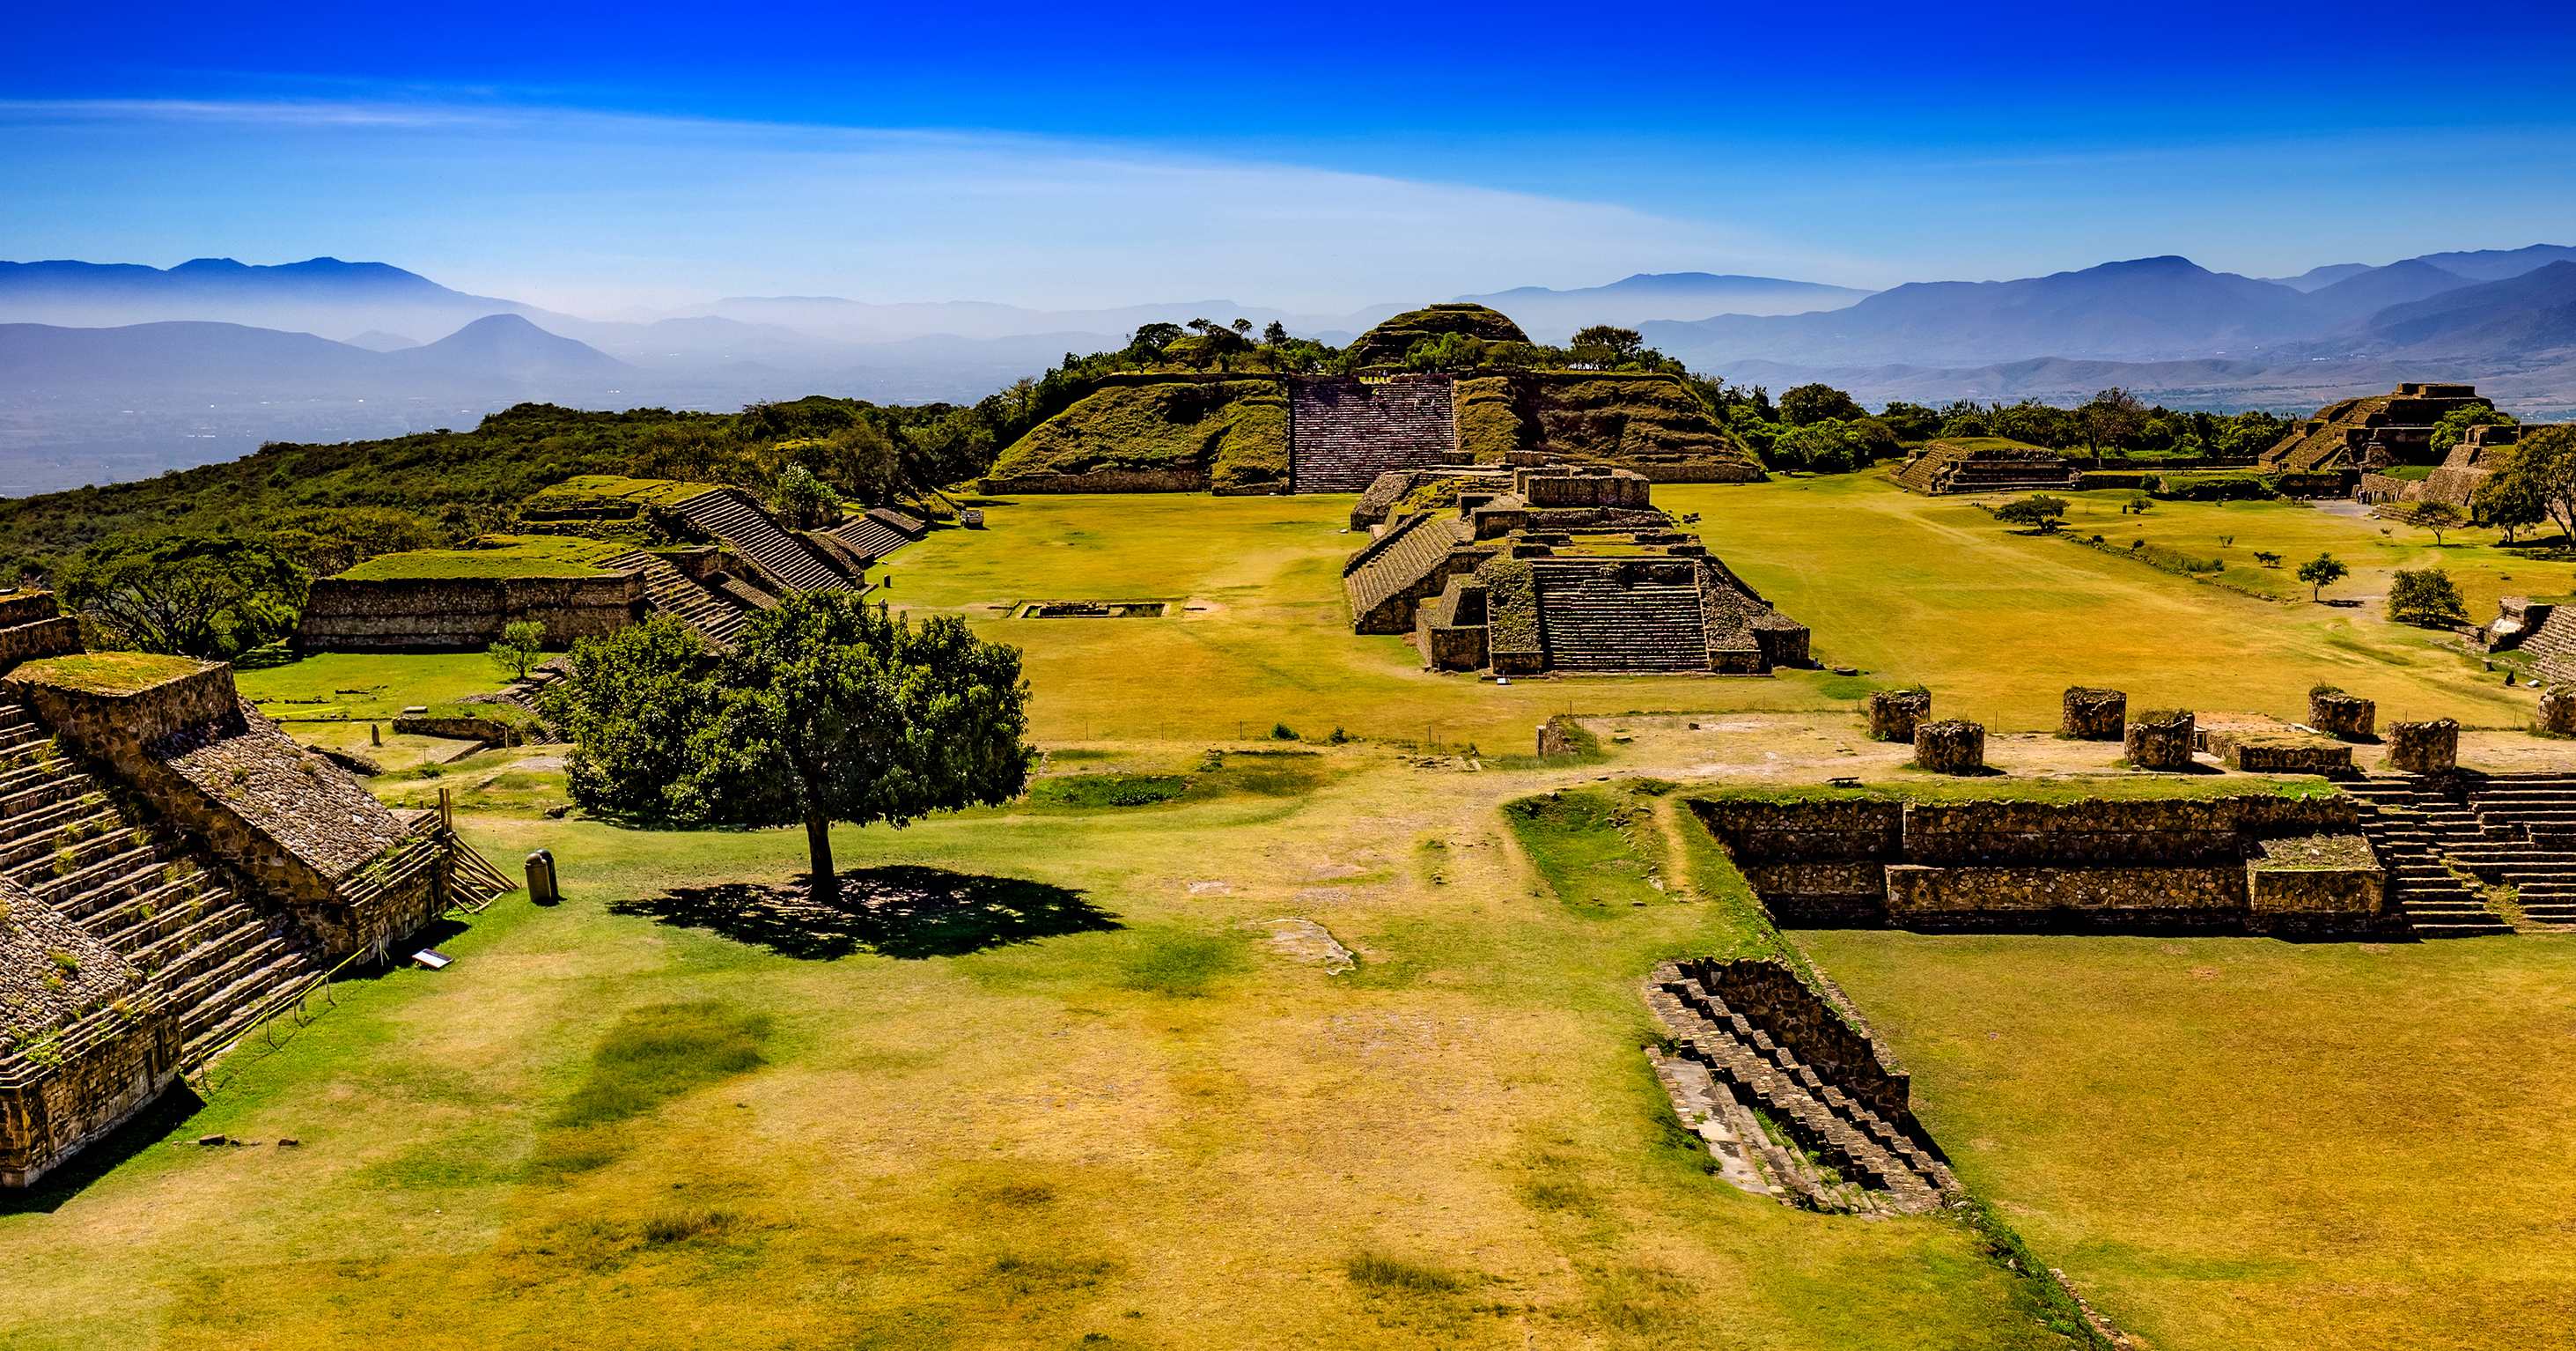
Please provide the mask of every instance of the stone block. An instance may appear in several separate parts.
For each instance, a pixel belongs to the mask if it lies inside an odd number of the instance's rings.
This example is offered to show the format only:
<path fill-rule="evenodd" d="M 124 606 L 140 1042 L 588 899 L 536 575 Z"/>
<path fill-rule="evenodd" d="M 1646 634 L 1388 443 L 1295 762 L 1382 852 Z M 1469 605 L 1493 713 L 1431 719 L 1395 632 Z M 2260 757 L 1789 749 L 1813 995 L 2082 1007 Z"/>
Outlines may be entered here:
<path fill-rule="evenodd" d="M 2071 739 L 2098 741 L 2116 741 L 2121 739 L 2126 715 L 2126 696 L 2122 691 L 2076 686 L 2064 691 L 2062 706 L 2061 735 Z"/>
<path fill-rule="evenodd" d="M 2565 736 L 2576 736 L 2576 686 L 2556 685 L 2544 691 L 2540 698 L 2536 723 L 2538 730 L 2554 735 Z"/>
<path fill-rule="evenodd" d="M 1979 724 L 1962 720 L 1919 722 L 1914 729 L 1915 766 L 1929 771 L 1957 775 L 1977 774 L 1985 769 L 1984 757 L 1985 729 Z"/>
<path fill-rule="evenodd" d="M 2183 710 L 2150 720 L 2131 723 L 2126 728 L 2123 741 L 2125 757 L 2134 768 L 2156 771 L 2188 770 L 2192 767 L 2197 718 L 2191 711 Z"/>
<path fill-rule="evenodd" d="M 1913 742 L 1917 724 L 1930 718 L 1933 697 L 1927 689 L 1873 691 L 1868 698 L 1867 711 L 1870 737 L 1874 740 L 1903 743 Z"/>
<path fill-rule="evenodd" d="M 2388 736 L 2390 750 L 2388 766 L 2397 772 L 2411 774 L 2440 774 L 2454 770 L 2457 760 L 2458 725 L 2455 720 L 2445 718 L 2423 722 L 2401 722 L 2392 724 Z"/>
<path fill-rule="evenodd" d="M 2348 741 L 2365 741 L 2375 739 L 2375 701 L 2331 689 L 2312 690 L 2309 697 L 2309 724 L 2324 734 Z"/>

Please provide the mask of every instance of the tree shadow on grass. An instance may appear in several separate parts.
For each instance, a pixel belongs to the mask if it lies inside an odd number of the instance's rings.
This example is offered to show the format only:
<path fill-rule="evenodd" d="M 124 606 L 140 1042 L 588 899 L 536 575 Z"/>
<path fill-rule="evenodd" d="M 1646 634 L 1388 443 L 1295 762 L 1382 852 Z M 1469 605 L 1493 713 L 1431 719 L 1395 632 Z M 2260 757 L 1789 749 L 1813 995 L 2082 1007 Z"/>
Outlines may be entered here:
<path fill-rule="evenodd" d="M 799 959 L 827 960 L 865 951 L 903 959 L 960 955 L 1059 935 L 1118 929 L 1117 917 L 1087 901 L 1079 891 L 1025 879 L 960 873 L 933 867 L 899 865 L 842 871 L 837 905 L 815 903 L 806 880 L 774 885 L 738 883 L 678 890 L 609 905 L 612 914 L 646 916 L 664 923 L 706 930 Z"/>

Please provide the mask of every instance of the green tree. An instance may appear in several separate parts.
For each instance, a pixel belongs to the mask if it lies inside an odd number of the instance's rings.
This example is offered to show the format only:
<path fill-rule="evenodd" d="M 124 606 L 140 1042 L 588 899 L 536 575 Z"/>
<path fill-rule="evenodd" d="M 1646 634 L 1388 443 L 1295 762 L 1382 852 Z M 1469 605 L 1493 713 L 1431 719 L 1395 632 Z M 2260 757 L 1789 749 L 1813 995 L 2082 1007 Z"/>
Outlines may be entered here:
<path fill-rule="evenodd" d="M 2468 438 L 2470 428 L 2482 425 L 2519 426 L 2517 417 L 2487 404 L 2480 403 L 2454 408 L 2444 413 L 2435 425 L 2429 443 L 2432 454 L 2438 458 L 2443 457 Z"/>
<path fill-rule="evenodd" d="M 530 671 L 542 658 L 546 633 L 544 624 L 534 619 L 506 622 L 499 637 L 488 649 L 490 656 L 506 675 L 515 680 L 524 680 Z"/>
<path fill-rule="evenodd" d="M 2546 520 L 2547 511 L 2529 476 L 2491 472 L 2479 480 L 2470 495 L 2471 520 L 2474 524 L 2500 530 L 2503 544 L 2513 544 L 2518 531 Z"/>
<path fill-rule="evenodd" d="M 2148 410 L 2143 402 L 2123 388 L 2115 386 L 2101 391 L 2076 410 L 2075 427 L 2098 463 L 2105 450 L 2124 447 L 2138 436 L 2147 419 Z"/>
<path fill-rule="evenodd" d="M 1265 325 L 1262 332 L 1262 341 L 1264 345 L 1272 347 L 1284 346 L 1289 340 L 1289 334 L 1282 321 L 1274 319 Z"/>
<path fill-rule="evenodd" d="M 829 832 L 832 822 L 902 826 L 931 812 L 1007 802 L 1023 790 L 1035 751 L 1024 743 L 1027 692 L 1017 648 L 983 642 L 950 616 L 917 627 L 847 593 L 801 593 L 750 619 L 727 652 L 714 654 L 668 616 L 578 645 L 554 710 L 575 741 L 568 772 L 573 799 L 587 809 L 650 823 L 681 826 L 805 826 L 813 897 L 827 906 L 838 899 Z"/>
<path fill-rule="evenodd" d="M 1636 330 L 1610 325 L 1591 325 L 1572 334 L 1571 345 L 1576 360 L 1585 364 L 1607 367 L 1634 359 L 1644 347 L 1642 336 Z"/>
<path fill-rule="evenodd" d="M 310 573 L 270 545 L 233 536 L 168 535 L 140 540 L 113 541 L 89 548 L 56 579 L 64 602 L 84 619 L 101 645 L 224 660 L 292 633 L 310 586 Z"/>
<path fill-rule="evenodd" d="M 1918 442 L 1929 439 L 1941 431 L 1942 415 L 1929 407 L 1918 403 L 1895 401 L 1887 404 L 1878 417 L 1901 442 Z"/>
<path fill-rule="evenodd" d="M 2321 600 L 2322 588 L 2340 580 L 2349 574 L 2348 566 L 2327 553 L 2321 553 L 2317 557 L 2301 565 L 2296 574 L 2298 578 L 2312 585 L 2312 600 Z"/>
<path fill-rule="evenodd" d="M 1865 416 L 1865 412 L 1849 394 L 1842 390 L 1820 383 L 1808 383 L 1788 389 L 1778 397 L 1779 419 L 1792 425 L 1803 426 L 1826 420 L 1856 420 Z"/>
<path fill-rule="evenodd" d="M 2464 623 L 2466 616 L 2465 605 L 2458 587 L 2443 569 L 2437 567 L 2417 570 L 2400 569 L 2394 572 L 2386 604 L 2391 621 L 2425 627 L 2449 627 Z"/>
<path fill-rule="evenodd" d="M 2043 494 L 2034 494 L 2027 498 L 2008 503 L 1996 510 L 1996 518 L 2008 524 L 2029 526 L 2044 534 L 2052 533 L 2060 527 L 2069 507 L 2066 499 Z"/>
<path fill-rule="evenodd" d="M 2431 533 L 2434 537 L 2436 546 L 2440 548 L 2444 533 L 2465 523 L 2467 516 L 2457 507 L 2444 501 L 2419 501 L 2405 513 L 2404 520 Z"/>
<path fill-rule="evenodd" d="M 770 507 L 786 525 L 796 529 L 812 529 L 837 523 L 842 515 L 841 503 L 833 490 L 802 464 L 789 464 L 776 478 L 770 494 Z"/>
<path fill-rule="evenodd" d="M 2570 540 L 2576 540 L 2576 427 L 2561 425 L 2532 432 L 2511 448 L 2477 492 L 2493 507 L 2503 510 L 2537 509 L 2529 523 L 2547 521 L 2558 525 Z"/>

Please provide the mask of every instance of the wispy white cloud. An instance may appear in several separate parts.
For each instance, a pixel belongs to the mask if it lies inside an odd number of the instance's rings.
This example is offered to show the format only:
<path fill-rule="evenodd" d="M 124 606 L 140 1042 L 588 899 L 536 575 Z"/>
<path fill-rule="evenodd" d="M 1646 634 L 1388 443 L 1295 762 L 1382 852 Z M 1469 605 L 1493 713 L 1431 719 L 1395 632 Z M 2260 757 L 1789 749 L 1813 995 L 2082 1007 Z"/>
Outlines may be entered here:
<path fill-rule="evenodd" d="M 1714 221 L 1685 219 L 1621 205 L 1438 181 L 991 131 L 932 131 L 721 121 L 467 103 L 277 100 L 0 100 L 0 168 L 34 189 L 0 208 L 0 250 L 156 260 L 219 252 L 266 260 L 315 253 L 384 258 L 467 288 L 592 309 L 617 302 L 670 303 L 714 294 L 834 292 L 872 300 L 980 298 L 1059 306 L 1112 305 L 1156 298 L 1217 298 L 1309 308 L 1434 297 L 1521 284 L 1591 285 L 1637 269 L 1762 271 L 1831 278 L 1848 262 Z"/>

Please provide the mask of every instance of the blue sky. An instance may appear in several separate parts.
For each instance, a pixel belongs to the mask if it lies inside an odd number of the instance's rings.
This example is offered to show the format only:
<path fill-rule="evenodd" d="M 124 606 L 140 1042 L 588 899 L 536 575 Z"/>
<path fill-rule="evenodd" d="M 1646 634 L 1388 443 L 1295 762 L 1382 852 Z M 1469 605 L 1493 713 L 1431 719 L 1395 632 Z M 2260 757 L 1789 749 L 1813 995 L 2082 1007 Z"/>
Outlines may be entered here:
<path fill-rule="evenodd" d="M 394 261 L 464 288 L 594 311 L 744 293 L 837 293 L 872 299 L 984 298 L 1063 306 L 1209 297 L 1319 309 L 1528 284 L 1584 285 L 1642 270 L 1748 271 L 1874 286 L 1917 278 L 2017 276 L 2166 251 L 2249 273 L 2576 237 L 2576 17 L 2540 6 L 1841 6 L 1589 9 L 1574 6 L 1020 7 L 454 5 L 317 11 L 249 2 L 215 10 L 39 6 L 14 16 L 0 75 L 0 256 L 171 262 L 206 253 L 268 262 L 320 253 Z"/>

